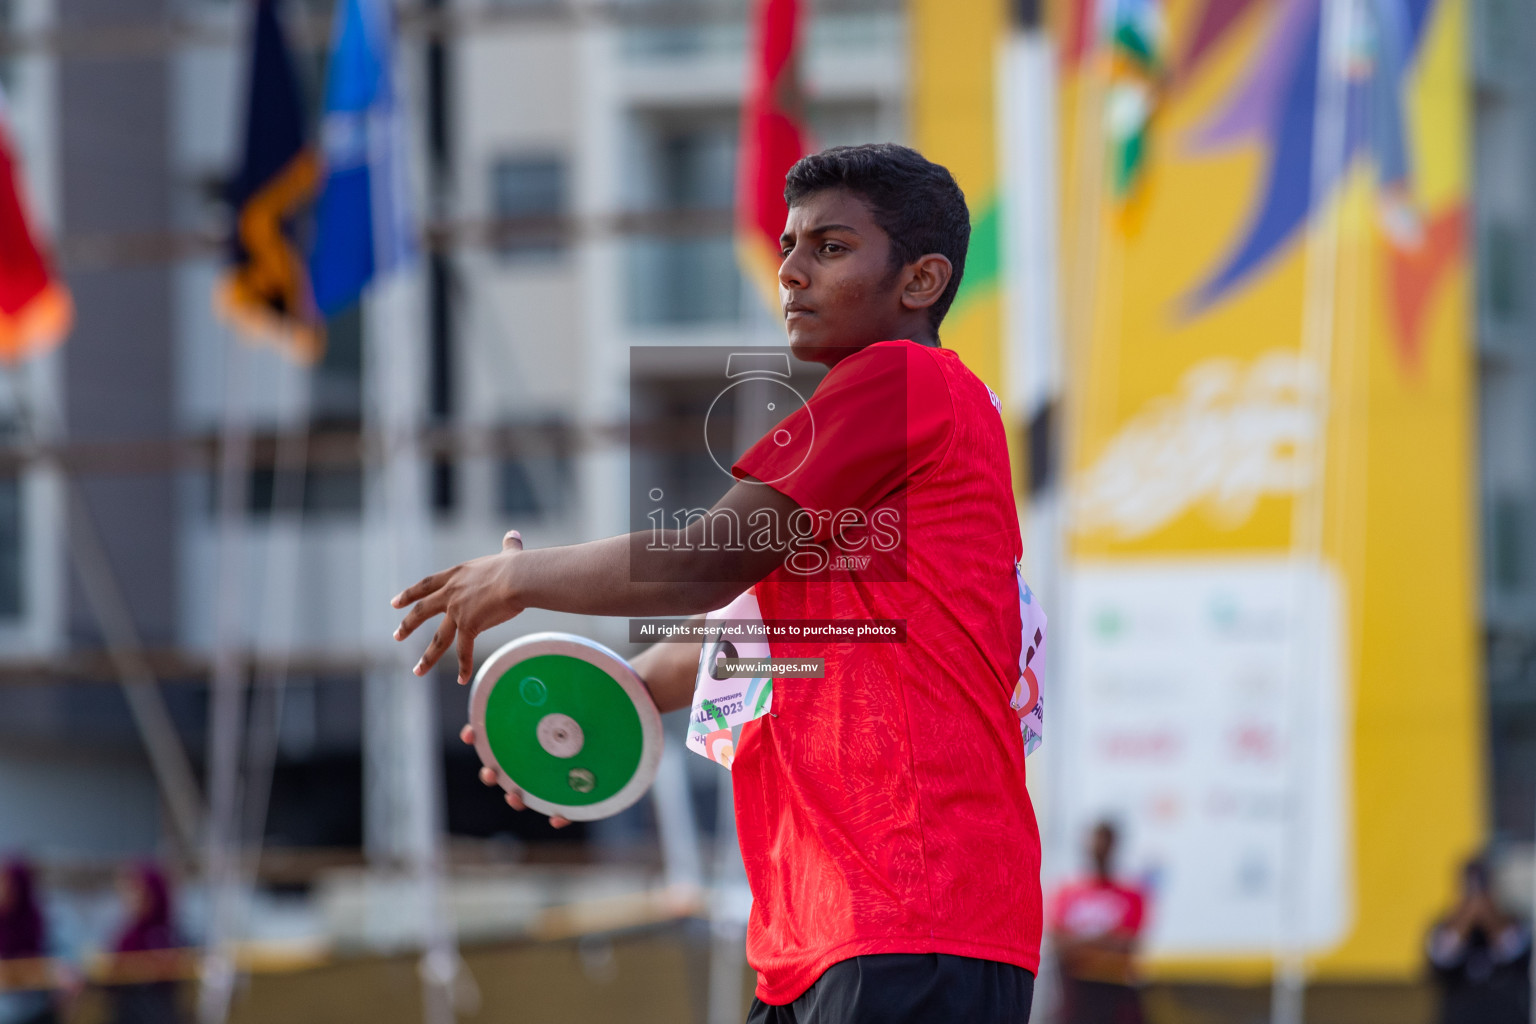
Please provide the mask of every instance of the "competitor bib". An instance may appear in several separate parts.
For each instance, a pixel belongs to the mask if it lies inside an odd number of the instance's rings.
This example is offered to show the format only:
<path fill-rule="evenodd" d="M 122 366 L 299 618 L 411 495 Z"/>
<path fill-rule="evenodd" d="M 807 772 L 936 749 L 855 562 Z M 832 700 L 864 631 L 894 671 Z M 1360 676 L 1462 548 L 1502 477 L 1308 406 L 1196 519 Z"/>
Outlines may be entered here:
<path fill-rule="evenodd" d="M 721 659 L 766 659 L 772 656 L 767 640 L 729 639 L 719 631 L 708 634 L 702 643 L 687 737 L 689 749 L 729 769 L 733 764 L 740 726 L 772 711 L 772 677 L 720 678 L 717 666 Z M 1015 571 L 1021 623 L 1020 674 L 1009 702 L 1019 720 L 1027 757 L 1043 742 L 1044 704 L 1042 686 L 1045 670 L 1046 616 L 1016 564 Z M 762 624 L 761 609 L 751 588 L 722 609 L 706 614 L 706 626 L 726 620 Z"/>
<path fill-rule="evenodd" d="M 719 629 L 707 635 L 702 644 L 687 739 L 689 749 L 729 769 L 733 763 L 740 726 L 770 712 L 772 701 L 772 677 L 722 678 L 717 674 L 719 660 L 736 658 L 765 659 L 771 656 L 767 640 L 727 639 Z M 706 615 L 706 626 L 725 620 L 762 624 L 761 612 L 754 590 L 749 589 L 725 607 Z"/>
<path fill-rule="evenodd" d="M 1020 567 L 1015 565 L 1021 621 L 1021 652 L 1019 662 L 1020 676 L 1009 703 L 1018 716 L 1027 756 L 1035 751 L 1043 740 L 1043 703 L 1042 681 L 1045 675 L 1045 644 L 1047 619 L 1039 603 L 1023 579 Z"/>

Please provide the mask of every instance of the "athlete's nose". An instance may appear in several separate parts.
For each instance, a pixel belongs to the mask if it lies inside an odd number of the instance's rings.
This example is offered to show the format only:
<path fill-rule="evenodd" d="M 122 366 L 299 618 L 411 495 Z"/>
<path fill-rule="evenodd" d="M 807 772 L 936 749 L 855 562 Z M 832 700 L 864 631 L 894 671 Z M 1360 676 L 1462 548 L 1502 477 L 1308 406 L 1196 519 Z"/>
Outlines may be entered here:
<path fill-rule="evenodd" d="M 784 293 L 801 291 L 808 287 L 809 281 L 805 268 L 804 261 L 799 255 L 799 248 L 795 247 L 783 260 L 779 269 L 778 276 L 781 293 L 781 302 L 789 301 Z"/>

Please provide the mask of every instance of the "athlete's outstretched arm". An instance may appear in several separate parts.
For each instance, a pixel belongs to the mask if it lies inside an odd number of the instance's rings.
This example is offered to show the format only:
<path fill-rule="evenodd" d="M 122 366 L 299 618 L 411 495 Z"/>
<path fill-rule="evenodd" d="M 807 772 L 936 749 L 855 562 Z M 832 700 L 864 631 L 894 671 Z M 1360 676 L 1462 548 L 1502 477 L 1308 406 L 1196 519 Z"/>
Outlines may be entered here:
<path fill-rule="evenodd" d="M 664 547 L 646 548 L 654 538 L 650 533 L 630 534 L 572 546 L 524 551 L 517 531 L 507 533 L 501 552 L 464 563 L 424 579 L 393 598 L 393 607 L 410 609 L 394 635 L 402 641 L 427 620 L 441 613 L 443 620 L 414 670 L 421 676 L 457 641 L 460 683 L 468 683 L 473 673 L 473 640 L 479 634 L 530 607 L 592 615 L 629 616 L 696 615 L 721 606 L 780 566 L 790 552 L 777 544 L 758 551 L 745 544 L 714 546 L 713 532 L 726 516 L 741 526 L 741 538 L 751 529 L 755 514 L 766 513 L 783 525 L 800 509 L 793 499 L 761 483 L 740 481 L 705 516 L 692 520 L 684 531 L 663 531 Z M 632 555 L 639 551 L 646 560 L 644 573 L 631 573 Z"/>
<path fill-rule="evenodd" d="M 702 642 L 667 642 L 652 644 L 629 662 L 645 683 L 659 710 L 664 713 L 690 706 L 702 647 Z M 696 623 L 702 622 L 702 615 L 689 621 Z"/>

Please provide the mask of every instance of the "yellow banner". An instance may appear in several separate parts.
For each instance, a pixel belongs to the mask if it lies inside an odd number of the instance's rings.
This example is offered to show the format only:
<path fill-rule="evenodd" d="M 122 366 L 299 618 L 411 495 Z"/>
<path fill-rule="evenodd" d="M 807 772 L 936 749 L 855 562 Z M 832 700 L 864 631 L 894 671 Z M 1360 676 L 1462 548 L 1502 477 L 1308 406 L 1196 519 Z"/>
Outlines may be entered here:
<path fill-rule="evenodd" d="M 1405 977 L 1421 970 L 1424 931 L 1452 898 L 1456 867 L 1484 838 L 1474 527 L 1465 0 L 1103 0 L 1096 10 L 1072 0 L 1052 12 L 1062 55 L 1062 261 L 1069 445 L 1066 538 L 1072 592 L 1067 628 L 1069 775 L 1085 781 L 1066 814 L 1071 828 L 1108 813 L 1128 823 L 1131 862 L 1155 878 L 1153 951 L 1165 973 L 1211 973 L 1300 946 L 1321 975 Z"/>
<path fill-rule="evenodd" d="M 950 169 L 965 194 L 972 219 L 972 234 L 962 286 L 940 332 L 945 346 L 957 352 L 968 367 L 993 388 L 1001 390 L 1001 368 L 1000 211 L 994 98 L 997 54 L 1007 28 L 1004 0 L 912 0 L 910 34 L 912 49 L 912 115 L 914 145 L 925 157 Z"/>

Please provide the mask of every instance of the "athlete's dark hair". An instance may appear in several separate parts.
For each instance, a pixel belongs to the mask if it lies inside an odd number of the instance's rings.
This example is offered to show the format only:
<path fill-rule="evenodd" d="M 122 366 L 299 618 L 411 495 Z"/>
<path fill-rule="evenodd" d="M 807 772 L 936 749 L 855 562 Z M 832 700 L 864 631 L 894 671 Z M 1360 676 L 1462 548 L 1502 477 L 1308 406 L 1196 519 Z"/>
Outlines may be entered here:
<path fill-rule="evenodd" d="M 862 199 L 873 212 L 875 221 L 890 238 L 892 270 L 931 253 L 942 254 L 953 264 L 953 276 L 944 292 L 928 311 L 936 330 L 952 304 L 962 279 L 970 235 L 970 218 L 964 195 L 949 171 L 906 146 L 884 143 L 833 148 L 800 159 L 787 174 L 784 197 L 791 207 L 811 195 L 830 189 L 844 189 Z"/>

